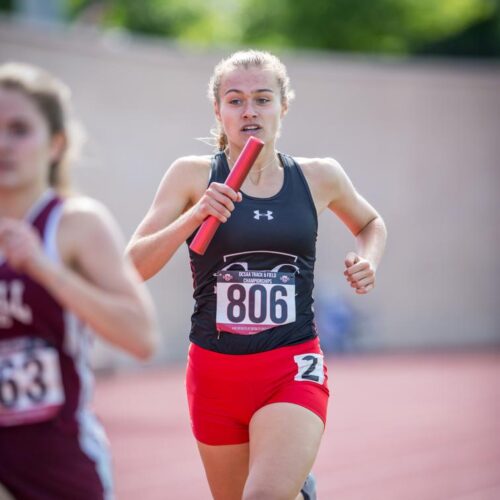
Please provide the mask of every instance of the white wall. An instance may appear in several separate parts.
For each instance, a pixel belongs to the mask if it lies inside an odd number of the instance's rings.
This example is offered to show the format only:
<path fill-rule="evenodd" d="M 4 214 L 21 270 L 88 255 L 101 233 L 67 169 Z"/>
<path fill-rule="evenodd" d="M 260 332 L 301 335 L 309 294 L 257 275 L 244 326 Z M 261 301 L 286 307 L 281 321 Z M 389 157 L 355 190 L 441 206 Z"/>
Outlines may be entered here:
<path fill-rule="evenodd" d="M 297 97 L 286 119 L 279 146 L 282 151 L 301 156 L 332 156 L 341 162 L 358 189 L 384 215 L 390 234 L 386 256 L 380 268 L 376 292 L 366 297 L 353 296 L 342 280 L 343 255 L 352 248 L 352 237 L 330 213 L 321 216 L 317 267 L 318 287 L 334 287 L 347 295 L 363 318 L 360 346 L 371 349 L 445 346 L 500 345 L 500 293 L 497 280 L 500 276 L 499 168 L 500 148 L 500 65 L 453 61 L 370 59 L 301 53 L 284 55 Z M 81 166 L 74 171 L 77 187 L 108 204 L 128 238 L 147 209 L 165 169 L 178 155 L 210 153 L 210 148 L 195 139 L 207 135 L 214 118 L 204 92 L 214 64 L 230 51 L 192 52 L 164 42 L 130 39 L 88 31 L 40 31 L 32 27 L 2 23 L 0 27 L 0 61 L 17 60 L 39 64 L 55 73 L 72 86 L 76 108 L 91 137 Z M 184 247 L 161 274 L 149 282 L 160 314 L 165 341 L 162 358 L 180 358 L 186 351 L 192 304 L 189 265 Z"/>

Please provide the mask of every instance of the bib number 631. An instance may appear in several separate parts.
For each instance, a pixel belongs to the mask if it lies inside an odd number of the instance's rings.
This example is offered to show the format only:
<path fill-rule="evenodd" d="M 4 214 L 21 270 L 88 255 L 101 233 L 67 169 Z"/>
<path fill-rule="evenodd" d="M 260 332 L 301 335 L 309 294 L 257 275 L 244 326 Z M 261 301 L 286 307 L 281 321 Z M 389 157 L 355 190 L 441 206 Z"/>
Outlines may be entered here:
<path fill-rule="evenodd" d="M 25 397 L 34 403 L 42 402 L 45 397 L 47 392 L 47 387 L 44 378 L 44 366 L 42 360 L 31 356 L 20 360 L 16 364 L 13 359 L 8 359 L 0 360 L 0 406 L 7 408 L 11 408 L 15 406 L 21 398 Z"/>
<path fill-rule="evenodd" d="M 29 349 L 14 349 L 7 353 L 0 354 L 0 427 L 5 426 L 43 421 L 55 415 L 65 400 L 58 354 L 54 347 L 40 345 Z"/>

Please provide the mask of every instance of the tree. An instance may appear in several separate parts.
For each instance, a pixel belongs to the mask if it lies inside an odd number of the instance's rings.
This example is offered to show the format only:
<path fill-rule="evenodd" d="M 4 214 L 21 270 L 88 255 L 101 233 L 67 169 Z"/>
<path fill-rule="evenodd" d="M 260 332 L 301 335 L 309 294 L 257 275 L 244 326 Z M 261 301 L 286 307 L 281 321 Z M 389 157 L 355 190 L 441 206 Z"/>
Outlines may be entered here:
<path fill-rule="evenodd" d="M 139 33 L 174 38 L 179 41 L 203 45 L 223 44 L 260 46 L 271 49 L 284 48 L 305 48 L 353 52 L 399 54 L 415 53 L 478 56 L 498 56 L 500 52 L 500 0 L 67 0 L 71 16 L 78 16 L 85 8 L 101 6 L 103 24 L 127 29 Z"/>
<path fill-rule="evenodd" d="M 483 22 L 495 16 L 499 9 L 497 0 L 317 0 L 254 0 L 248 2 L 242 16 L 244 23 L 243 40 L 249 44 L 286 46 L 349 51 L 393 53 L 410 53 L 466 30 L 470 25 Z"/>

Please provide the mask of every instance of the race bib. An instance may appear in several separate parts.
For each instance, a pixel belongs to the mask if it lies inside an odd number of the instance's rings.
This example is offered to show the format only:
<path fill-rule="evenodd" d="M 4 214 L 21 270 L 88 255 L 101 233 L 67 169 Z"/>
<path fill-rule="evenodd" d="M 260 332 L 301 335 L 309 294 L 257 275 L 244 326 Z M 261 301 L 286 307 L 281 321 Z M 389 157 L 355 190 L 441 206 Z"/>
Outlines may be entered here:
<path fill-rule="evenodd" d="M 294 356 L 294 360 L 298 368 L 297 374 L 295 375 L 294 380 L 299 381 L 308 381 L 315 382 L 321 385 L 324 383 L 325 374 L 324 367 L 324 358 L 322 354 L 314 353 L 303 354 Z"/>
<path fill-rule="evenodd" d="M 292 273 L 272 271 L 254 271 L 250 270 L 236 271 L 223 270 L 217 273 L 217 312 L 216 321 L 218 330 L 236 334 L 247 335 L 255 334 L 274 327 L 294 322 L 296 318 L 295 297 L 295 275 Z"/>
<path fill-rule="evenodd" d="M 46 344 L 39 339 L 33 339 L 21 338 L 0 342 L 0 426 L 22 425 L 49 420 L 57 414 L 65 400 L 58 353 L 56 349 Z"/>

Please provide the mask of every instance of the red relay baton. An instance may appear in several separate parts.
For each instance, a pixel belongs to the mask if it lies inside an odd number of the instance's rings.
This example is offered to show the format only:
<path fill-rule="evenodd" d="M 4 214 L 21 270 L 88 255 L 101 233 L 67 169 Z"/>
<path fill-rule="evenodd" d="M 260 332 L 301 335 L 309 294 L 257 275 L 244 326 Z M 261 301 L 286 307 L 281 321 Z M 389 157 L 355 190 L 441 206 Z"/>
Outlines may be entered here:
<path fill-rule="evenodd" d="M 238 191 L 263 147 L 265 143 L 252 135 L 247 141 L 236 161 L 227 178 L 225 184 L 234 190 Z M 203 256 L 221 222 L 214 216 L 209 216 L 202 224 L 192 241 L 189 247 L 192 251 Z"/>

